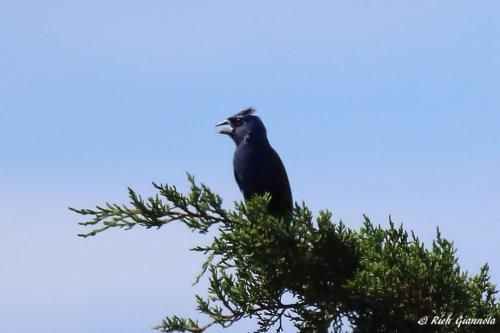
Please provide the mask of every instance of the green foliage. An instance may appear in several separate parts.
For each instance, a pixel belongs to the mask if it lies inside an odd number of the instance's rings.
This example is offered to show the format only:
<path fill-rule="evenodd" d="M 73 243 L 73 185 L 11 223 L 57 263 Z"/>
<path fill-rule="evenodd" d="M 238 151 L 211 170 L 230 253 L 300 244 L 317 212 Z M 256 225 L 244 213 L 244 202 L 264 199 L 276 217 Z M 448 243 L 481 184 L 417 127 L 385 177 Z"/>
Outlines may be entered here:
<path fill-rule="evenodd" d="M 207 275 L 210 286 L 206 297 L 196 296 L 198 311 L 208 317 L 207 324 L 201 325 L 195 320 L 174 316 L 167 318 L 155 328 L 162 332 L 203 332 L 213 324 L 225 328 L 244 318 L 255 318 L 260 326 L 257 332 L 283 331 L 283 320 L 290 320 L 299 332 L 341 332 L 348 322 L 354 332 L 480 332 L 499 332 L 500 306 L 494 285 L 489 281 L 488 266 L 484 265 L 477 276 L 471 276 L 460 270 L 452 243 L 441 237 L 439 230 L 431 248 L 427 249 L 412 232 L 410 237 L 402 226 L 396 227 L 391 220 L 387 229 L 373 225 L 366 216 L 364 226 L 358 231 L 350 230 L 341 221 L 333 224 L 331 212 L 322 211 L 314 221 L 311 211 L 302 204 L 295 206 L 292 218 L 287 220 L 274 218 L 266 213 L 269 196 L 257 197 L 246 203 L 236 203 L 235 210 L 223 209 L 221 198 L 204 185 L 198 185 L 192 176 L 187 176 L 192 187 L 187 195 L 181 193 L 172 185 L 152 184 L 158 192 L 156 196 L 144 199 L 129 188 L 130 205 L 107 204 L 94 210 L 70 208 L 75 212 L 90 217 L 80 225 L 95 227 L 92 231 L 79 235 L 83 237 L 93 236 L 109 228 L 131 229 L 136 226 L 159 228 L 171 222 L 177 221 L 204 235 L 212 228 L 216 228 L 215 237 L 210 245 L 199 246 L 191 249 L 206 256 L 199 278 Z M 419 318 L 447 315 L 481 318 L 493 317 L 497 324 L 484 326 L 428 325 L 419 326 Z"/>

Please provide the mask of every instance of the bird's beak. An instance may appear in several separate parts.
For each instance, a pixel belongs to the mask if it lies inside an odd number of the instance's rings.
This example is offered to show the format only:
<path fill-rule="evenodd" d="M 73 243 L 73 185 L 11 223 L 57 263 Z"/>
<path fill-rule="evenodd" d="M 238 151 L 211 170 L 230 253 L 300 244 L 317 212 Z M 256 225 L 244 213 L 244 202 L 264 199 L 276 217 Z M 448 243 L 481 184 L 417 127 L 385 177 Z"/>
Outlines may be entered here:
<path fill-rule="evenodd" d="M 233 132 L 233 128 L 232 128 L 228 119 L 225 120 L 215 125 L 217 127 L 227 125 L 229 125 L 229 127 L 225 127 L 220 129 L 219 132 L 221 134 L 228 134 L 228 135 L 232 133 Z"/>

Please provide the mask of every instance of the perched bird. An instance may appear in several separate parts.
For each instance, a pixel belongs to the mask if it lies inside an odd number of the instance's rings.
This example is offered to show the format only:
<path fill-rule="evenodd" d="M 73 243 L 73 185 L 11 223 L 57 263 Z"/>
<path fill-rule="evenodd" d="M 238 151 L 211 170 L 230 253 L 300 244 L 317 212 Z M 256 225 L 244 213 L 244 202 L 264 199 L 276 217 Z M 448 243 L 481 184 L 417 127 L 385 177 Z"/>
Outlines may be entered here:
<path fill-rule="evenodd" d="M 277 217 L 285 217 L 290 216 L 293 204 L 290 186 L 286 171 L 280 158 L 276 152 L 271 146 L 267 138 L 266 129 L 260 118 L 254 115 L 255 109 L 248 108 L 215 125 L 218 126 L 229 125 L 229 127 L 222 128 L 219 133 L 229 135 L 236 144 L 236 148 L 233 159 L 234 174 L 236 181 L 246 200 L 257 194 L 261 195 L 267 192 L 271 195 L 271 199 L 268 208 L 270 214 Z"/>

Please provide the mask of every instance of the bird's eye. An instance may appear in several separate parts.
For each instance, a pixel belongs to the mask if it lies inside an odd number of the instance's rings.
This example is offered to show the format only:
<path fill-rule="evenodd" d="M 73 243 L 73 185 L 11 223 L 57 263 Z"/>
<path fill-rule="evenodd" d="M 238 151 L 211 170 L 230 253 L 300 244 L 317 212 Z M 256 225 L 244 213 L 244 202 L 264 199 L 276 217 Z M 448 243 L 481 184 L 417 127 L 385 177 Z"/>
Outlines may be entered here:
<path fill-rule="evenodd" d="M 233 127 L 237 127 L 241 125 L 242 123 L 242 122 L 241 118 L 233 118 L 232 120 L 231 118 L 231 123 Z"/>

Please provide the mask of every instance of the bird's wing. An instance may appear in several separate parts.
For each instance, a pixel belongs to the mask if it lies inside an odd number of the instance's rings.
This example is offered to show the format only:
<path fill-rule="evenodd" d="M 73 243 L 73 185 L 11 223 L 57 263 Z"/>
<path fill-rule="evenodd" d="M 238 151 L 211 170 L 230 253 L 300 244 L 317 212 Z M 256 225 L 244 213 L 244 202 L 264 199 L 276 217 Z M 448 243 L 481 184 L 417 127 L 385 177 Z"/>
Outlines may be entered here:
<path fill-rule="evenodd" d="M 283 164 L 277 153 L 269 146 L 260 147 L 250 146 L 240 146 L 234 157 L 234 173 L 235 179 L 246 200 L 250 199 L 254 194 L 263 194 L 266 192 L 270 194 L 272 198 L 269 206 L 270 212 L 276 215 L 284 216 L 292 210 L 292 199 L 289 181 Z"/>
<path fill-rule="evenodd" d="M 273 171 L 271 179 L 269 179 L 269 189 L 272 191 L 271 195 L 275 197 L 275 201 L 271 203 L 271 209 L 278 212 L 282 212 L 291 211 L 293 206 L 293 201 L 288 177 L 284 166 L 278 154 L 271 147 L 271 151 L 269 161 L 270 165 L 269 165 L 268 169 Z"/>

